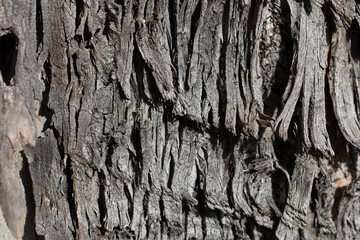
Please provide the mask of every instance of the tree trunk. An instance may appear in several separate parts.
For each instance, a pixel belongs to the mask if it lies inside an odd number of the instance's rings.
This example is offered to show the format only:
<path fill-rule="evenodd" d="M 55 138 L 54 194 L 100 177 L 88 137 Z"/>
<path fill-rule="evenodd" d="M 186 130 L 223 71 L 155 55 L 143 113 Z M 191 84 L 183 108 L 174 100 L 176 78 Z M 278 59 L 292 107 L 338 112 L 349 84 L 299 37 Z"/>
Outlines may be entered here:
<path fill-rule="evenodd" d="M 358 165 L 360 144 L 360 2 L 355 0 L 49 0 L 0 0 L 0 239 L 275 239 L 354 239 L 360 235 L 360 169 Z"/>

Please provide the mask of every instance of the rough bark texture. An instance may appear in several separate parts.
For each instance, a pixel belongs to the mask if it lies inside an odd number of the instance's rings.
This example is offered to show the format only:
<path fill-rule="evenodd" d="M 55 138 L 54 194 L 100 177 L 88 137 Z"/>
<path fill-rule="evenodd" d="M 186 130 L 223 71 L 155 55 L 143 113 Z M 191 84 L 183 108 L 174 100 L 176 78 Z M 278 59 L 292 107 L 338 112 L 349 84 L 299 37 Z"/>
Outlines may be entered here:
<path fill-rule="evenodd" d="M 360 0 L 63 0 L 0 0 L 0 239 L 275 239 L 357 239 L 360 235 L 360 180 L 359 176 L 360 122 Z"/>

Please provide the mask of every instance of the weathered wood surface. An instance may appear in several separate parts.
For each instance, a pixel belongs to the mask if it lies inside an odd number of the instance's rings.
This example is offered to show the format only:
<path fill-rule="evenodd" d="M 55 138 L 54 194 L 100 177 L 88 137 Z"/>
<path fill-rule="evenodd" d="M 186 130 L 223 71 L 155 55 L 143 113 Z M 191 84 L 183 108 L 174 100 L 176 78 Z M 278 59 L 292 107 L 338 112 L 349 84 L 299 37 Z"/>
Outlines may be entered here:
<path fill-rule="evenodd" d="M 360 136 L 360 2 L 356 0 L 66 0 L 0 0 L 0 238 L 5 239 L 355 239 L 360 236 L 359 162 Z"/>

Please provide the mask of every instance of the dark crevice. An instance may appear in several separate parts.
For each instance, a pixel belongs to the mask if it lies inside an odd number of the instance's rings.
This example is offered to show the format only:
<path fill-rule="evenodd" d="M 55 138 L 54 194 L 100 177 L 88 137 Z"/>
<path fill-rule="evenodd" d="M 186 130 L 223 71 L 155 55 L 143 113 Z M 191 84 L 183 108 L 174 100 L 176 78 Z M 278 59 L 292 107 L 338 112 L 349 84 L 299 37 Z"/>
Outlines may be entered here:
<path fill-rule="evenodd" d="M 177 118 L 179 121 L 180 124 L 179 127 L 180 130 L 180 126 L 183 130 L 186 127 L 196 132 L 201 132 L 205 131 L 204 124 L 202 122 L 198 122 L 189 118 L 188 116 L 177 116 Z"/>
<path fill-rule="evenodd" d="M 237 225 L 232 224 L 231 229 L 232 232 L 234 237 L 234 240 L 238 240 L 241 239 L 239 235 L 239 231 L 236 226 Z"/>
<path fill-rule="evenodd" d="M 99 69 L 97 65 L 97 61 L 98 59 L 95 55 L 95 49 L 91 42 L 89 42 L 89 43 L 86 47 L 91 50 L 89 51 L 90 55 L 90 59 L 92 61 L 90 61 L 92 66 L 95 70 L 95 83 L 97 83 L 98 78 L 97 75 L 99 73 Z M 96 89 L 96 84 L 95 86 Z"/>
<path fill-rule="evenodd" d="M 240 118 L 239 109 L 237 109 L 236 112 L 236 122 L 235 126 L 236 134 L 237 138 L 235 139 L 239 139 L 242 134 L 243 130 L 242 131 L 242 126 L 243 124 Z"/>
<path fill-rule="evenodd" d="M 341 200 L 344 195 L 344 193 L 347 188 L 346 186 L 338 188 L 335 190 L 334 203 L 332 210 L 332 220 L 336 220 L 338 216 L 339 212 L 339 208 Z"/>
<path fill-rule="evenodd" d="M 289 185 L 288 181 L 286 177 L 283 173 L 279 172 L 277 172 L 272 174 L 271 180 L 272 194 L 275 204 L 280 211 L 281 212 L 283 212 L 284 208 L 285 208 L 288 194 Z M 281 219 L 278 219 L 274 216 L 273 218 L 275 223 Z"/>
<path fill-rule="evenodd" d="M 4 83 L 8 86 L 10 86 L 14 84 L 13 79 L 15 75 L 15 70 L 16 68 L 18 40 L 16 36 L 13 32 L 12 30 L 5 30 L 5 32 L 0 31 L 0 70 Z"/>
<path fill-rule="evenodd" d="M 223 36 L 224 42 L 222 46 L 221 51 L 220 63 L 222 63 L 220 67 L 220 68 L 223 72 L 225 69 L 225 61 L 224 61 L 225 59 L 228 42 L 228 35 L 230 20 L 230 14 L 231 16 L 230 9 L 231 0 L 226 0 L 224 7 L 223 15 L 222 17 L 223 29 L 222 27 L 223 32 Z M 223 75 L 224 77 L 224 74 Z"/>
<path fill-rule="evenodd" d="M 175 1 L 169 1 L 168 8 L 168 13 L 170 25 L 171 42 L 169 42 L 171 60 L 173 68 L 172 67 L 173 79 L 173 83 L 175 88 L 179 93 L 180 89 L 179 82 L 178 77 L 179 79 L 178 68 L 178 47 L 177 36 L 178 38 L 177 31 L 177 26 L 178 28 L 177 19 L 177 2 Z"/>
<path fill-rule="evenodd" d="M 246 233 L 250 238 L 251 239 L 256 239 L 269 240 L 278 239 L 275 235 L 273 230 L 267 228 L 262 226 L 259 226 L 254 218 L 250 217 L 251 218 L 248 218 L 245 224 L 246 230 L 245 228 Z M 257 236 L 260 232 L 261 236 Z"/>
<path fill-rule="evenodd" d="M 296 136 L 292 131 L 289 131 L 288 141 L 283 141 L 283 139 L 277 136 L 275 137 L 274 142 L 274 152 L 279 165 L 288 172 L 291 177 L 295 164 L 296 157 L 293 153 L 297 151 L 297 147 Z M 279 210 L 280 210 L 282 213 L 286 205 L 289 187 L 289 184 L 285 174 L 278 170 L 272 174 L 271 182 L 272 188 L 272 195 L 275 203 Z M 294 124 L 292 122 L 289 129 L 294 129 Z M 286 151 L 283 150 L 286 149 Z"/>
<path fill-rule="evenodd" d="M 75 128 L 76 138 L 78 138 L 79 126 L 79 115 L 82 107 L 84 92 L 84 87 L 82 90 L 82 96 L 80 98 L 79 103 L 79 107 L 77 111 L 75 113 L 75 126 L 76 124 Z M 104 123 L 105 125 L 105 120 Z"/>
<path fill-rule="evenodd" d="M 132 10 L 134 18 L 137 19 L 139 14 L 138 10 L 139 8 L 139 0 L 138 2 L 137 0 L 133 2 Z"/>
<path fill-rule="evenodd" d="M 45 118 L 46 120 L 43 127 L 42 131 L 45 132 L 46 130 L 51 128 L 51 124 L 52 116 L 54 115 L 54 111 L 48 107 L 49 98 L 51 81 L 52 81 L 52 74 L 51 69 L 50 58 L 48 58 L 44 63 L 42 71 L 42 78 L 44 82 L 45 86 L 45 90 L 42 93 L 42 100 L 40 105 L 39 114 L 41 116 Z"/>
<path fill-rule="evenodd" d="M 75 184 L 73 178 L 74 173 L 72 167 L 72 162 L 70 157 L 68 155 L 66 162 L 66 167 L 64 170 L 64 174 L 66 175 L 67 181 L 67 199 L 69 206 L 71 217 L 74 225 L 74 227 L 75 225 L 77 230 L 79 228 L 79 224 L 76 212 L 77 206 L 76 208 L 74 185 Z M 76 238 L 76 231 L 75 231 L 73 232 L 72 233 L 75 240 Z"/>
<path fill-rule="evenodd" d="M 194 45 L 195 35 L 198 27 L 199 21 L 200 20 L 202 0 L 199 0 L 191 18 L 191 22 L 190 35 L 188 42 L 188 55 L 189 63 L 193 53 L 194 47 Z M 185 79 L 189 79 L 191 69 L 190 69 L 188 65 L 188 71 L 187 69 Z M 186 84 L 185 85 L 186 90 L 188 90 L 190 85 Z"/>
<path fill-rule="evenodd" d="M 149 88 L 149 91 L 151 95 L 151 99 L 149 99 L 148 103 L 153 106 L 158 106 L 163 102 L 161 93 L 157 87 L 156 82 L 154 76 L 151 71 L 149 67 L 146 64 L 145 69 L 145 73 L 147 77 L 145 78 L 143 78 L 143 80 L 148 82 L 147 84 Z"/>
<path fill-rule="evenodd" d="M 77 61 L 77 54 L 75 53 L 71 56 L 72 58 L 72 63 L 75 75 L 79 80 L 80 78 L 80 74 L 79 74 L 76 61 Z"/>
<path fill-rule="evenodd" d="M 310 0 L 304 0 L 304 7 L 305 11 L 308 16 L 311 14 L 312 10 L 312 5 Z"/>
<path fill-rule="evenodd" d="M 150 69 L 143 58 L 139 50 L 137 43 L 134 38 L 133 62 L 136 75 L 137 84 L 138 88 L 138 92 L 135 91 L 139 96 L 149 104 L 153 106 L 155 105 L 159 105 L 162 101 L 161 93 L 160 92 L 156 86 L 156 82 L 154 77 L 152 74 Z M 146 96 L 145 91 L 145 86 L 148 86 L 148 91 L 150 92 L 150 96 Z"/>
<path fill-rule="evenodd" d="M 50 128 L 53 132 L 54 135 L 57 140 L 58 149 L 61 159 L 64 159 L 65 157 L 65 149 L 63 141 L 63 139 L 62 134 L 61 136 L 59 132 L 54 126 L 50 126 Z"/>
<path fill-rule="evenodd" d="M 352 91 L 355 99 L 353 100 L 360 103 L 360 94 L 358 90 L 360 88 L 359 83 L 359 81 L 355 81 L 357 80 L 353 81 L 352 82 Z M 356 116 L 360 116 L 360 106 L 357 104 L 355 104 L 355 106 Z M 351 71 L 351 76 L 353 76 L 353 80 L 355 77 L 355 80 L 357 75 L 359 75 L 356 73 L 354 68 L 352 68 Z M 360 71 L 359 72 L 360 74 Z"/>
<path fill-rule="evenodd" d="M 92 37 L 93 34 L 91 32 L 88 25 L 89 25 L 88 20 L 87 18 L 86 21 L 84 28 L 84 34 L 83 32 L 84 37 L 84 40 L 87 44 L 88 45 L 85 47 L 90 48 L 92 47 L 90 41 Z"/>
<path fill-rule="evenodd" d="M 44 36 L 43 29 L 43 18 L 42 11 L 41 0 L 36 0 L 36 32 L 37 48 L 37 52 L 39 52 L 39 48 L 42 43 L 43 45 L 43 34 Z"/>
<path fill-rule="evenodd" d="M 354 60 L 360 60 L 360 29 L 358 21 L 354 19 L 352 22 L 351 26 L 347 31 L 347 39 L 350 40 L 351 45 L 350 47 L 350 51 L 351 55 Z"/>
<path fill-rule="evenodd" d="M 350 172 L 352 179 L 352 181 L 355 181 L 357 179 L 358 175 L 357 173 L 358 169 L 359 162 L 358 161 L 359 153 L 357 149 L 356 149 L 351 145 L 350 144 L 349 149 L 350 160 L 347 160 L 346 162 L 348 167 L 348 171 Z"/>
<path fill-rule="evenodd" d="M 226 81 L 234 81 L 231 79 L 226 79 L 226 64 L 230 64 L 226 62 L 226 54 L 229 42 L 228 43 L 229 36 L 228 38 L 228 33 L 230 26 L 229 27 L 230 21 L 230 0 L 226 0 L 224 7 L 224 10 L 222 18 L 223 28 L 223 39 L 224 39 L 221 45 L 220 54 L 219 66 L 220 72 L 219 76 L 217 80 L 217 86 L 219 93 L 220 97 L 219 98 L 219 111 L 221 127 L 225 129 L 225 125 L 226 107 L 227 103 L 226 98 L 227 94 L 225 84 Z"/>
<path fill-rule="evenodd" d="M 197 5 L 195 9 L 191 18 L 191 23 L 190 36 L 188 44 L 189 57 L 190 56 L 192 55 L 194 42 L 195 36 L 198 26 L 200 18 L 201 12 L 201 10 L 202 0 L 199 0 Z"/>
<path fill-rule="evenodd" d="M 114 151 L 116 147 L 116 142 L 114 138 L 112 137 L 110 137 L 110 140 L 109 140 L 107 148 L 108 148 L 106 156 L 105 164 L 110 168 L 114 167 L 113 166 L 113 163 L 112 158 Z"/>
<path fill-rule="evenodd" d="M 33 184 L 32 179 L 29 168 L 29 162 L 24 152 L 22 150 L 20 153 L 23 160 L 23 166 L 19 173 L 21 178 L 24 189 L 25 195 L 26 204 L 27 212 L 24 228 L 24 233 L 22 238 L 23 240 L 34 239 L 38 240 L 41 239 L 37 234 L 35 228 L 36 224 L 35 223 L 35 213 L 36 215 L 35 208 L 36 208 L 33 190 Z"/>
<path fill-rule="evenodd" d="M 168 102 L 165 102 L 164 105 L 163 122 L 165 130 L 165 137 L 164 141 L 167 146 L 168 142 L 169 136 L 168 127 L 169 121 L 172 117 L 171 115 L 172 107 L 172 103 Z M 163 151 L 161 159 L 161 168 L 163 171 L 164 167 L 165 159 L 166 155 L 166 151 Z"/>
<path fill-rule="evenodd" d="M 105 7 L 106 16 L 103 31 L 102 29 L 102 34 L 106 37 L 109 43 L 112 42 L 109 35 L 114 32 L 112 28 L 111 30 L 111 22 L 113 23 L 117 23 L 118 21 L 117 17 L 114 12 L 113 6 L 109 5 L 111 4 L 106 4 Z M 114 7 L 117 9 L 118 9 L 118 6 Z M 135 11 L 134 8 L 133 11 Z"/>
<path fill-rule="evenodd" d="M 135 91 L 135 95 L 136 93 L 141 98 L 148 102 L 151 102 L 151 99 L 149 99 L 145 92 L 145 87 L 144 78 L 146 78 L 144 68 L 146 63 L 145 62 L 143 58 L 141 57 L 139 49 L 136 47 L 135 49 L 134 47 L 133 58 L 134 59 L 133 66 L 133 70 L 134 68 L 137 84 L 137 91 Z M 124 91 L 119 83 L 120 96 L 121 95 L 123 99 L 126 99 Z M 135 40 L 134 43 L 136 43 Z"/>
<path fill-rule="evenodd" d="M 202 85 L 201 99 L 202 103 L 207 99 L 206 86 L 204 82 Z"/>
<path fill-rule="evenodd" d="M 212 110 L 211 108 L 208 114 L 208 122 L 210 125 L 210 132 L 216 132 L 217 130 L 214 126 L 214 119 L 213 114 L 214 116 L 213 112 L 213 108 Z M 223 122 L 221 121 L 222 117 L 220 114 L 220 116 L 220 122 Z M 222 103 L 221 102 L 220 100 L 219 103 L 220 107 Z"/>
<path fill-rule="evenodd" d="M 39 115 L 45 118 L 46 119 L 43 127 L 42 132 L 44 132 L 49 129 L 52 130 L 54 135 L 57 140 L 57 143 L 58 149 L 61 159 L 65 159 L 65 148 L 63 142 L 63 138 L 59 131 L 56 127 L 52 125 L 52 116 L 54 115 L 54 111 L 48 106 L 49 100 L 50 91 L 50 87 L 52 80 L 52 73 L 51 68 L 50 57 L 49 55 L 47 59 L 44 63 L 42 70 L 42 78 L 44 82 L 45 86 L 45 90 L 42 93 L 42 100 L 40 104 Z"/>
<path fill-rule="evenodd" d="M 197 173 L 197 177 L 195 183 L 196 198 L 198 202 L 197 205 L 198 212 L 202 220 L 202 224 L 201 222 L 203 234 L 203 239 L 206 239 L 206 216 L 209 216 L 210 212 L 208 208 L 207 208 L 205 191 L 201 188 L 201 173 L 199 168 L 197 165 L 196 169 Z"/>
<path fill-rule="evenodd" d="M 218 209 L 215 209 L 215 213 L 216 219 L 218 220 L 221 230 L 222 228 L 223 230 L 224 226 L 222 222 L 223 213 Z"/>
<path fill-rule="evenodd" d="M 110 16 L 107 15 L 106 18 L 103 31 L 103 33 L 102 31 L 103 35 L 107 36 L 107 39 L 110 32 Z"/>
<path fill-rule="evenodd" d="M 229 206 L 234 209 L 235 205 L 234 199 L 233 197 L 234 195 L 232 187 L 234 177 L 235 173 L 236 166 L 236 162 L 234 157 L 233 154 L 229 157 L 229 164 L 228 168 L 229 176 L 229 180 L 227 186 L 227 199 L 228 197 Z"/>
<path fill-rule="evenodd" d="M 213 123 L 213 112 L 211 109 L 209 113 L 208 123 L 211 124 L 209 128 L 204 122 L 198 122 L 194 120 L 189 118 L 189 116 L 174 116 L 179 122 L 179 127 L 178 136 L 179 134 L 180 147 L 182 142 L 181 138 L 183 130 L 186 128 L 190 129 L 195 132 L 201 133 L 205 132 L 209 134 L 214 141 L 215 143 L 217 139 L 219 139 L 223 141 L 227 141 L 229 140 L 231 142 L 238 141 L 240 135 L 236 136 L 231 132 L 222 126 L 216 127 L 214 127 L 212 123 Z M 179 146 L 179 150 L 180 152 L 180 148 Z"/>
<path fill-rule="evenodd" d="M 102 133 L 105 137 L 106 135 L 107 137 L 108 133 L 106 133 L 106 128 L 107 116 L 106 115 L 102 115 L 102 121 L 103 119 L 102 124 Z M 101 154 L 102 156 L 102 153 Z"/>
<path fill-rule="evenodd" d="M 69 55 L 68 54 L 67 61 L 67 73 L 68 83 L 69 85 L 72 81 L 72 79 L 71 75 L 72 77 L 71 68 L 71 59 Z M 70 49 L 67 49 L 67 54 L 69 50 Z"/>
<path fill-rule="evenodd" d="M 103 235 L 106 233 L 105 223 L 107 214 L 106 201 L 106 178 L 104 172 L 101 170 L 99 173 L 99 194 L 98 203 L 100 215 L 100 230 Z"/>
<path fill-rule="evenodd" d="M 278 29 L 278 33 L 280 36 L 280 44 L 277 50 L 279 51 L 279 58 L 275 64 L 275 68 L 274 72 L 270 76 L 265 65 L 263 69 L 264 71 L 263 74 L 271 81 L 268 81 L 264 84 L 266 89 L 264 92 L 264 113 L 269 116 L 273 117 L 276 110 L 280 108 L 281 104 L 282 97 L 284 94 L 287 85 L 291 78 L 291 64 L 293 56 L 293 40 L 291 36 L 291 25 L 290 8 L 287 2 L 282 1 L 280 5 L 281 9 L 274 7 L 272 8 L 272 12 L 274 20 L 277 24 L 274 30 Z M 273 42 L 270 46 L 266 46 L 263 41 L 260 47 L 261 51 L 271 50 L 271 48 L 276 48 Z"/>
<path fill-rule="evenodd" d="M 116 5 L 117 4 L 124 5 L 124 0 L 115 0 Z"/>
<path fill-rule="evenodd" d="M 254 232 L 253 234 L 253 229 L 256 224 L 256 221 L 252 218 L 248 218 L 245 224 L 246 229 L 245 227 L 246 234 L 251 238 L 249 239 L 255 239 Z"/>
<path fill-rule="evenodd" d="M 168 180 L 167 187 L 171 189 L 172 184 L 175 170 L 175 162 L 173 157 L 171 153 L 170 155 L 170 161 L 169 172 L 169 176 Z"/>
<path fill-rule="evenodd" d="M 325 76 L 325 103 L 326 121 L 326 125 L 327 131 L 329 135 L 331 146 L 335 153 L 332 164 L 333 172 L 335 172 L 340 168 L 342 161 L 349 159 L 343 156 L 348 156 L 346 149 L 347 142 L 340 129 L 335 115 L 333 102 L 330 93 L 330 82 L 329 75 L 332 62 L 332 43 L 333 35 L 336 30 L 336 26 L 333 20 L 332 15 L 330 8 L 330 4 L 326 3 L 322 9 L 325 17 L 326 27 L 327 53 L 327 66 L 324 72 Z M 332 219 L 335 220 L 338 214 L 338 210 L 339 204 L 342 198 L 345 187 L 338 187 L 335 191 L 334 203 L 332 209 Z M 345 163 L 349 164 L 348 161 Z"/>
<path fill-rule="evenodd" d="M 332 47 L 331 45 L 334 28 L 334 23 L 331 18 L 330 13 L 329 7 L 330 6 L 326 5 L 323 8 L 323 12 L 325 17 L 326 23 L 326 27 L 327 49 L 327 66 L 324 72 L 325 76 L 325 102 L 326 122 L 327 132 L 329 133 L 330 141 L 333 145 L 335 139 L 335 142 L 339 141 L 338 140 L 336 136 L 336 132 L 339 132 L 339 129 L 334 111 L 334 108 L 331 96 L 330 97 L 329 75 L 329 70 L 331 63 L 331 51 Z M 336 126 L 336 130 L 335 131 L 334 126 Z M 332 146 L 335 151 L 334 146 Z"/>
<path fill-rule="evenodd" d="M 78 139 L 79 121 L 79 115 L 81 107 L 81 102 L 82 98 L 81 97 L 80 102 L 79 110 L 75 112 L 75 117 L 74 115 L 75 119 L 75 126 L 76 124 L 75 128 L 76 138 Z"/>
<path fill-rule="evenodd" d="M 93 49 L 93 45 L 91 43 L 92 33 L 89 28 L 88 18 L 85 15 L 85 5 L 84 0 L 76 0 L 76 16 L 75 21 L 76 25 L 76 29 L 77 31 L 81 24 L 83 24 L 83 32 L 81 33 L 77 33 L 75 37 L 75 39 L 78 43 L 82 43 L 85 44 L 85 48 Z"/>
<path fill-rule="evenodd" d="M 153 184 L 151 183 L 153 183 L 151 175 L 151 173 L 149 170 L 148 175 L 148 183 L 151 189 L 153 190 L 152 187 L 153 189 Z"/>
<path fill-rule="evenodd" d="M 224 73 L 223 77 L 218 77 L 216 82 L 218 91 L 219 93 L 219 109 L 218 107 L 219 113 L 219 120 L 220 124 L 219 125 L 219 129 L 217 129 L 214 125 L 214 114 L 212 110 L 209 113 L 208 123 L 210 124 L 210 132 L 216 133 L 214 134 L 217 135 L 217 133 L 222 132 L 226 133 L 226 135 L 232 135 L 234 134 L 225 127 L 226 107 L 226 89 L 225 84 L 226 78 Z M 220 59 L 225 58 L 225 54 L 224 56 L 220 57 Z M 221 66 L 220 70 L 220 72 L 222 68 Z M 225 70 L 225 66 L 223 66 L 224 68 Z"/>
<path fill-rule="evenodd" d="M 135 175 L 135 185 L 137 186 L 141 186 L 142 176 L 143 162 L 141 148 L 140 129 L 138 118 L 135 113 L 133 113 L 134 114 L 133 116 L 135 120 L 134 125 L 131 132 L 130 138 L 131 142 L 135 149 L 136 153 L 137 154 L 134 154 L 132 163 Z"/>

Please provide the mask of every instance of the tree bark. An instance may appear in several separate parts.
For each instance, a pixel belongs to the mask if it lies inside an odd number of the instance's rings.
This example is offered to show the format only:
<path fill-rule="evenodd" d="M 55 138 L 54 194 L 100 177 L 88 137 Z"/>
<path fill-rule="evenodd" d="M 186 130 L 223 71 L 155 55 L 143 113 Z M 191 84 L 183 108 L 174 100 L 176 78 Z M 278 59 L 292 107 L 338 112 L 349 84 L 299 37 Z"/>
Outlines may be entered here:
<path fill-rule="evenodd" d="M 360 234 L 360 180 L 359 175 L 360 123 L 360 2 L 355 0 L 57 0 L 0 0 L 0 239 L 342 239 L 356 239 Z"/>

